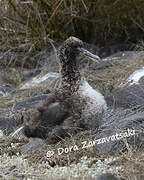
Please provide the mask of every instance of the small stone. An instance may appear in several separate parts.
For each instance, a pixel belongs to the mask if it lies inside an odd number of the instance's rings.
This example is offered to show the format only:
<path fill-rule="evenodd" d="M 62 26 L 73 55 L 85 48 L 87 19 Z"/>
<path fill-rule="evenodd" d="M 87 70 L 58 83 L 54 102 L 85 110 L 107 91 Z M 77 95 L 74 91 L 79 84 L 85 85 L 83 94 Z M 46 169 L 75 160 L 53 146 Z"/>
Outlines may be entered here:
<path fill-rule="evenodd" d="M 104 174 L 93 180 L 119 180 L 119 178 L 118 178 L 112 174 L 111 173 L 108 173 Z"/>

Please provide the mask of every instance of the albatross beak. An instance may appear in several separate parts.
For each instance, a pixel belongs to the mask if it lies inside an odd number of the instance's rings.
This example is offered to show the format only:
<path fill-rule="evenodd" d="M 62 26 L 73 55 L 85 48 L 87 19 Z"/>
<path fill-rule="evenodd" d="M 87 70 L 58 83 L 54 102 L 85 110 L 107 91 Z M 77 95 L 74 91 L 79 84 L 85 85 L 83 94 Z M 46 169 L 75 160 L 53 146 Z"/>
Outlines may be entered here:
<path fill-rule="evenodd" d="M 98 63 L 101 61 L 100 57 L 99 57 L 96 55 L 95 55 L 83 48 L 78 48 L 78 50 L 79 50 L 81 54 L 90 59 Z"/>

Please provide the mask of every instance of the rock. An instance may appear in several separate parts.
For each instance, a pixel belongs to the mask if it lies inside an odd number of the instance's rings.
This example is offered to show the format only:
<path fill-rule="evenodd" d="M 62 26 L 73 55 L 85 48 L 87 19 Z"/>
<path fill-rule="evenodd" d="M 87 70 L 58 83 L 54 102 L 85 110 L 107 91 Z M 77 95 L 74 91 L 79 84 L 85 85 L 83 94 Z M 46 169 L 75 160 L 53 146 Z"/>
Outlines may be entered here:
<path fill-rule="evenodd" d="M 108 56 L 102 59 L 103 61 L 100 63 L 96 65 L 95 64 L 95 69 L 98 70 L 105 70 L 103 69 L 108 68 L 114 66 L 120 67 L 118 66 L 122 65 L 129 65 L 131 66 L 138 63 L 136 63 L 137 61 L 135 60 L 142 59 L 144 55 L 144 51 L 122 51 L 111 55 L 112 56 Z"/>
<path fill-rule="evenodd" d="M 99 49 L 98 54 L 100 57 L 104 58 L 120 52 L 125 51 L 130 51 L 131 50 L 132 51 L 134 49 L 135 45 L 133 44 L 116 44 L 112 45 L 108 45 Z"/>
<path fill-rule="evenodd" d="M 52 80 L 54 78 L 60 77 L 60 74 L 55 72 L 51 72 L 49 73 L 48 73 L 40 78 L 40 83 L 41 83 L 48 80 Z"/>
<path fill-rule="evenodd" d="M 123 84 L 123 86 L 127 86 L 126 85 L 130 86 L 134 84 L 139 84 L 140 79 L 144 76 L 144 67 L 141 68 L 136 70 L 127 78 Z"/>
<path fill-rule="evenodd" d="M 29 98 L 23 101 L 17 102 L 14 106 L 13 111 L 17 111 L 22 110 L 22 109 L 27 110 L 32 107 L 35 107 L 33 106 L 39 103 L 48 97 L 52 95 L 50 94 L 42 94 L 44 95 L 36 96 L 35 96 L 31 98 Z"/>
<path fill-rule="evenodd" d="M 108 173 L 104 174 L 93 180 L 119 180 L 119 178 L 118 178 L 112 174 L 111 173 Z"/>
<path fill-rule="evenodd" d="M 106 96 L 105 98 L 107 102 L 108 106 L 112 107 L 113 108 L 134 108 L 136 109 L 143 106 L 144 104 L 144 89 L 143 91 L 144 83 L 144 67 L 140 68 L 142 69 L 138 69 L 133 72 L 125 81 L 124 83 L 121 83 L 120 88 L 120 90 L 118 90 Z"/>
<path fill-rule="evenodd" d="M 35 150 L 35 149 L 40 147 L 46 143 L 41 139 L 39 138 L 30 138 L 29 141 L 30 142 L 26 144 L 21 146 L 19 149 L 21 152 L 26 152 L 30 150 Z"/>
<path fill-rule="evenodd" d="M 17 129 L 8 136 L 13 137 L 17 139 L 28 139 L 23 135 L 22 131 L 23 127 L 22 125 L 21 127 Z"/>
<path fill-rule="evenodd" d="M 112 154 L 119 151 L 124 151 L 129 147 L 134 147 L 135 149 L 139 149 L 143 147 L 144 147 L 144 114 L 140 113 L 130 112 L 126 111 L 124 114 L 123 110 L 119 110 L 114 112 L 113 111 L 109 114 L 106 115 L 104 123 L 96 130 L 94 137 L 95 146 L 94 147 L 94 151 L 98 154 Z"/>
<path fill-rule="evenodd" d="M 54 79 L 60 77 L 60 74 L 55 72 L 51 72 L 49 73 L 48 73 L 44 75 L 39 75 L 33 78 L 29 81 L 27 82 L 23 85 L 22 86 L 20 89 L 26 89 L 39 86 L 43 84 L 42 83 L 50 82 Z"/>
<path fill-rule="evenodd" d="M 111 60 L 113 59 L 117 60 L 117 61 L 122 59 L 129 60 L 130 63 L 131 59 L 136 59 L 134 58 L 140 57 L 144 55 L 144 51 L 136 51 L 132 50 L 134 51 L 119 51 L 110 55 L 110 56 L 105 57 L 104 60 L 107 60 L 105 59 L 110 60 L 111 58 Z"/>
<path fill-rule="evenodd" d="M 116 108 L 133 108 L 137 109 L 138 107 L 142 107 L 144 104 L 144 93 L 143 86 L 144 84 L 142 83 L 140 84 L 135 84 L 128 87 L 126 87 L 111 94 L 105 97 L 105 99 L 109 107 Z"/>
<path fill-rule="evenodd" d="M 4 131 L 0 130 L 0 138 L 4 136 L 3 132 Z"/>
<path fill-rule="evenodd" d="M 28 79 L 37 75 L 42 71 L 39 69 L 32 69 L 30 70 L 29 70 L 21 72 L 21 81 L 23 81 L 28 80 Z"/>
<path fill-rule="evenodd" d="M 3 84 L 5 85 L 0 85 L 0 96 L 8 96 L 9 92 L 11 92 L 13 90 L 11 86 L 8 84 Z"/>
<path fill-rule="evenodd" d="M 7 117 L 0 117 L 0 130 L 11 130 L 17 127 L 18 125 L 23 123 L 22 120 L 16 120 L 15 118 Z"/>

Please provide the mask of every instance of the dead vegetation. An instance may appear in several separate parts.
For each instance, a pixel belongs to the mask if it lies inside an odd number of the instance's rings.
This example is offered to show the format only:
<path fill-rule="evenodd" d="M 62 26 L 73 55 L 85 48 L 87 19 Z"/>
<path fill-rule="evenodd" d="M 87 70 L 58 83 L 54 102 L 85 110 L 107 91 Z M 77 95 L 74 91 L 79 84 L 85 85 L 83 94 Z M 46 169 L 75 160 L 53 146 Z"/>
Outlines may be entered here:
<path fill-rule="evenodd" d="M 144 154 L 140 151 L 135 152 L 135 150 L 128 149 L 128 153 L 123 154 L 119 160 L 117 162 L 117 160 L 113 163 L 111 164 L 120 165 L 124 165 L 124 170 L 121 174 L 120 176 L 123 178 L 127 179 L 128 180 L 142 180 L 144 178 L 144 174 L 143 170 L 144 166 Z"/>
<path fill-rule="evenodd" d="M 90 0 L 86 1 L 82 0 L 78 1 L 72 0 L 52 0 L 31 1 L 25 0 L 26 1 L 18 0 L 4 0 L 0 2 L 0 23 L 0 39 L 2 56 L 0 56 L 1 61 L 1 65 L 5 66 L 9 66 L 20 65 L 28 67 L 34 66 L 35 62 L 32 57 L 40 51 L 48 42 L 51 43 L 56 40 L 56 41 L 60 41 L 72 35 L 76 36 L 85 41 L 91 43 L 96 44 L 100 46 L 111 43 L 115 42 L 134 41 L 141 39 L 144 29 L 143 23 L 144 19 L 144 13 L 143 9 L 144 5 L 144 2 L 139 0 L 133 1 L 113 0 L 109 1 L 103 0 L 92 1 Z"/>
<path fill-rule="evenodd" d="M 53 43 L 53 41 L 61 41 L 71 35 L 77 36 L 84 41 L 102 46 L 108 43 L 121 42 L 124 40 L 135 40 L 140 38 L 144 30 L 144 13 L 143 9 L 144 5 L 144 1 L 134 0 L 136 1 L 110 0 L 112 1 L 102 0 L 93 1 L 75 0 L 43 0 L 39 1 L 1 0 L 0 5 L 0 66 L 7 67 L 14 67 L 18 66 L 28 68 L 35 67 L 35 57 L 47 43 Z M 22 163 L 26 159 L 29 163 L 25 165 L 30 169 L 27 169 L 27 175 L 32 174 L 34 178 L 41 177 L 44 171 L 42 171 L 36 167 L 40 166 L 43 163 L 47 162 L 46 154 L 48 150 L 55 150 L 59 147 L 67 147 L 76 144 L 80 145 L 81 142 L 85 140 L 91 140 L 92 137 L 90 132 L 83 132 L 72 138 L 63 140 L 63 141 L 55 145 L 46 146 L 21 156 L 18 148 L 27 142 L 24 140 L 18 140 L 6 138 L 0 140 L 0 155 L 2 156 L 6 153 L 5 161 L 0 161 L 0 178 L 9 177 L 4 168 L 11 168 L 14 160 L 10 163 L 10 161 L 6 161 L 7 157 L 11 159 L 17 156 L 17 162 L 21 159 Z M 128 65 L 122 65 L 118 68 L 115 66 L 110 67 L 104 74 L 96 76 L 88 73 L 87 78 L 94 88 L 98 88 L 105 95 L 116 90 L 123 80 L 135 69 L 143 66 L 143 58 L 139 63 Z M 129 150 L 128 153 L 122 155 L 118 161 L 115 161 L 115 164 L 124 165 L 124 172 L 120 172 L 119 175 L 123 178 L 130 180 L 138 180 L 143 179 L 144 175 L 143 169 L 144 167 L 144 155 L 142 151 L 137 153 L 133 150 Z M 12 96 L 4 97 L 0 97 L 0 113 L 8 111 L 12 112 L 13 105 L 17 102 L 29 97 L 37 95 L 41 93 L 47 93 L 48 89 L 40 87 L 26 91 L 19 91 Z M 52 160 L 53 161 L 60 166 L 68 166 L 73 163 L 78 163 L 81 157 L 85 155 L 89 157 L 96 157 L 96 155 L 91 147 L 80 151 L 77 151 L 59 156 L 54 156 Z M 19 71 L 15 69 L 8 70 L 9 74 L 1 71 L 2 79 L 6 82 L 11 84 L 17 88 L 20 82 Z M 24 166 L 20 166 L 19 170 L 17 170 L 17 174 L 21 174 Z M 97 160 L 104 160 L 106 156 L 97 156 Z M 35 174 L 35 170 L 37 170 L 37 174 Z"/>
<path fill-rule="evenodd" d="M 18 140 L 10 138 L 1 139 L 0 144 L 1 142 L 1 147 L 0 152 L 3 162 L 0 162 L 0 168 L 1 172 L 0 175 L 1 177 L 18 179 L 15 177 L 19 176 L 19 178 L 22 174 L 26 177 L 38 179 L 42 178 L 43 179 L 48 179 L 47 173 L 49 172 L 48 169 L 53 168 L 53 166 L 64 167 L 71 167 L 72 164 L 76 164 L 80 162 L 80 160 L 83 156 L 87 156 L 87 158 L 94 158 L 94 160 L 89 162 L 89 169 L 98 161 L 104 162 L 109 156 L 105 155 L 96 155 L 93 151 L 92 147 L 81 149 L 82 145 L 81 143 L 84 141 L 90 142 L 92 140 L 92 136 L 91 132 L 85 131 L 71 138 L 65 139 L 59 143 L 54 145 L 44 145 L 38 149 L 29 151 L 23 154 L 19 151 L 19 147 L 27 142 L 26 140 Z M 144 155 L 141 150 L 136 152 L 128 147 L 127 152 L 121 154 L 121 155 L 115 154 L 115 157 L 118 159 L 108 164 L 112 167 L 114 166 L 118 167 L 122 165 L 123 169 L 116 174 L 124 180 L 142 180 L 144 176 L 143 167 L 144 169 L 143 159 L 144 161 Z M 58 156 L 57 148 L 65 148 L 77 145 L 79 149 L 78 151 L 72 151 L 68 153 L 64 153 Z M 53 151 L 56 153 L 50 158 L 47 157 L 47 151 Z M 50 174 L 49 173 L 49 178 L 52 175 L 53 179 L 58 178 L 56 174 Z M 69 174 L 67 171 L 64 179 L 69 179 Z M 83 178 L 83 174 L 80 174 L 79 179 Z M 54 172 L 54 169 L 51 171 Z M 14 171 L 11 170 L 14 169 Z"/>

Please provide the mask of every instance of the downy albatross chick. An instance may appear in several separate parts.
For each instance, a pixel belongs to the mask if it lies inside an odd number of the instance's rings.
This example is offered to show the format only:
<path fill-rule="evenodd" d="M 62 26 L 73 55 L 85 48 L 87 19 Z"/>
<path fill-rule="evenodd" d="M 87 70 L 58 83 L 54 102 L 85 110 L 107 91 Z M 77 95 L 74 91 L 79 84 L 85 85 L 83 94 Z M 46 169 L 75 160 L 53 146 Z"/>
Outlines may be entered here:
<path fill-rule="evenodd" d="M 66 136 L 66 134 L 72 134 L 85 129 L 94 129 L 99 126 L 99 121 L 101 120 L 103 112 L 107 109 L 106 103 L 102 94 L 92 88 L 81 74 L 79 68 L 80 63 L 77 58 L 79 56 L 84 56 L 96 62 L 100 62 L 100 58 L 98 56 L 94 55 L 88 51 L 83 48 L 83 42 L 77 38 L 73 37 L 69 37 L 63 44 L 58 51 L 58 55 L 60 62 L 61 70 L 60 68 L 61 76 L 61 87 L 57 90 L 49 97 L 47 99 L 41 107 L 39 107 L 37 113 L 27 120 L 25 119 L 23 133 L 28 137 L 38 137 L 42 138 L 47 139 L 49 143 L 53 143 L 57 141 L 60 137 L 62 138 Z"/>

